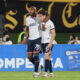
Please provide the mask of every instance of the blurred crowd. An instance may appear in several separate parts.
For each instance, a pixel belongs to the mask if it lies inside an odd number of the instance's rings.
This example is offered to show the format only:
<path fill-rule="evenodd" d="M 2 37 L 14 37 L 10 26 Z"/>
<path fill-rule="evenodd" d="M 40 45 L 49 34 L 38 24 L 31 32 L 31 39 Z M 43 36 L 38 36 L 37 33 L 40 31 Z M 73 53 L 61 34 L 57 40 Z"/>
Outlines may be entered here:
<path fill-rule="evenodd" d="M 0 44 L 9 44 L 9 45 L 13 44 L 11 40 L 10 39 L 9 35 L 7 34 L 3 34 L 2 38 L 0 38 Z"/>
<path fill-rule="evenodd" d="M 10 45 L 13 44 L 12 40 L 11 40 L 9 35 L 4 33 L 2 37 L 1 39 L 0 37 L 0 44 L 6 44 Z M 71 34 L 69 37 L 69 39 L 67 44 L 80 44 L 80 41 L 77 35 L 75 34 Z M 25 29 L 22 30 L 24 31 L 20 33 L 18 37 L 17 44 L 23 44 L 23 41 L 25 33 Z M 55 41 L 54 39 L 53 44 L 58 44 L 56 40 Z M 25 40 L 25 45 L 27 43 Z"/>

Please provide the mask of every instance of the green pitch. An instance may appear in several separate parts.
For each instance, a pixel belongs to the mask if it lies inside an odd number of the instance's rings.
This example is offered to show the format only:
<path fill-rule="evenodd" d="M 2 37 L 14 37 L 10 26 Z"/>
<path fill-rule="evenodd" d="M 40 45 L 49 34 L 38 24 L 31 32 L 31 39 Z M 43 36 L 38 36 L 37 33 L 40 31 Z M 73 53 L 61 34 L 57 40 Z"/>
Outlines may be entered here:
<path fill-rule="evenodd" d="M 49 78 L 51 77 L 46 78 L 41 76 L 41 74 L 39 77 L 35 78 L 32 77 L 33 72 L 0 72 L 0 80 L 80 80 L 80 72 L 78 71 L 79 72 L 75 71 L 69 71 L 65 72 L 59 71 L 55 71 L 54 73 L 54 77 Z"/>

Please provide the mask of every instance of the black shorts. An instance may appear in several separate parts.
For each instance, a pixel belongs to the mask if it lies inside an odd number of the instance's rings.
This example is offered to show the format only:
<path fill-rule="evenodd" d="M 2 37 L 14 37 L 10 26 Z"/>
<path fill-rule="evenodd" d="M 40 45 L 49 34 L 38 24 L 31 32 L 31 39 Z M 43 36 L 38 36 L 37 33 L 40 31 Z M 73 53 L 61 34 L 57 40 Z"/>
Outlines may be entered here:
<path fill-rule="evenodd" d="M 27 50 L 28 53 L 39 53 L 41 50 L 41 38 L 37 38 L 39 39 L 31 40 L 28 39 Z"/>
<path fill-rule="evenodd" d="M 47 47 L 49 43 L 42 43 L 42 49 L 43 53 L 47 53 L 51 50 Z M 52 45 L 52 47 L 53 47 L 53 46 Z M 51 49 L 52 51 L 52 48 Z"/>

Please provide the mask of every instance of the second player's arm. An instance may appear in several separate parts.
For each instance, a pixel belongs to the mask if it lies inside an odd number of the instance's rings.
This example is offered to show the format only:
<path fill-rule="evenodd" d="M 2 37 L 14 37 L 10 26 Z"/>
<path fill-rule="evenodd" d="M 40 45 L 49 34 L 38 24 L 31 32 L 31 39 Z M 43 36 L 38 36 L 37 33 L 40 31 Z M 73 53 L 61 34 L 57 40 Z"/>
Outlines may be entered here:
<path fill-rule="evenodd" d="M 51 31 L 50 31 L 52 36 L 51 37 L 50 43 L 48 45 L 49 48 L 51 48 L 53 43 L 53 39 L 54 40 L 56 35 L 55 30 L 56 29 L 51 29 Z"/>

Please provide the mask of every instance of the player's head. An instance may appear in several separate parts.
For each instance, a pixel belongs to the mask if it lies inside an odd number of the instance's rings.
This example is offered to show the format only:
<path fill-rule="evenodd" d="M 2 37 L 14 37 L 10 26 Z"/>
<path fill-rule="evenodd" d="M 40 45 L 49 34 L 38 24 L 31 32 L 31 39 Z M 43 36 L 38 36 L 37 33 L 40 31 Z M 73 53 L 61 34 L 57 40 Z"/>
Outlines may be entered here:
<path fill-rule="evenodd" d="M 45 19 L 46 21 L 47 15 L 48 17 L 48 12 L 44 10 L 42 10 L 38 13 L 40 21 L 43 22 Z"/>
<path fill-rule="evenodd" d="M 35 6 L 31 6 L 29 9 L 29 12 L 32 17 L 35 17 L 36 16 L 37 10 Z"/>

